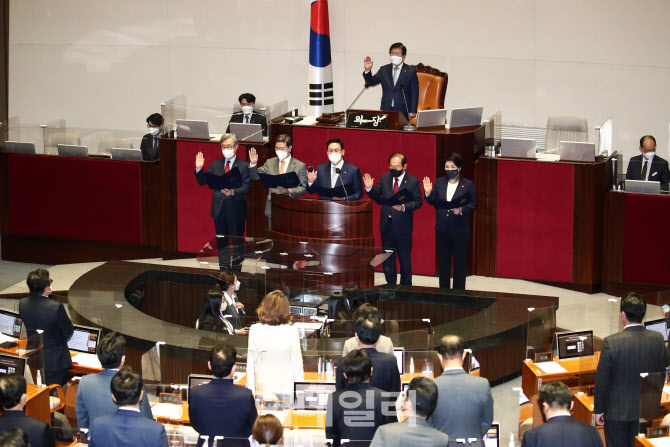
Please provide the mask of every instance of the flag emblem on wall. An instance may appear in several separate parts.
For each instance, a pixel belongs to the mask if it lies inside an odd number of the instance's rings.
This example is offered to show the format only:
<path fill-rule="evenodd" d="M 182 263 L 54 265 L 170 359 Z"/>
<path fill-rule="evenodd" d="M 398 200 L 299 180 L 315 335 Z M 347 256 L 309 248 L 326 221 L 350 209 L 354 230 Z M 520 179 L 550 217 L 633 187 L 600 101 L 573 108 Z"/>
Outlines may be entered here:
<path fill-rule="evenodd" d="M 319 116 L 323 113 L 330 113 L 334 112 L 332 69 L 328 7 L 328 0 L 313 0 L 311 4 L 309 66 L 309 115 Z"/>

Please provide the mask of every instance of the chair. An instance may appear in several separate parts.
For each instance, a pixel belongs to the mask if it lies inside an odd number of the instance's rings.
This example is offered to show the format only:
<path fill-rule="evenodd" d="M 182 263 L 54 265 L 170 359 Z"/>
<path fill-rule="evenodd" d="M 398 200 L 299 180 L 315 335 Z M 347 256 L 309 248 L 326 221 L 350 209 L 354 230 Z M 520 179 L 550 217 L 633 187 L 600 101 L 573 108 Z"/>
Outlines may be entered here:
<path fill-rule="evenodd" d="M 54 132 L 49 134 L 44 143 L 45 150 L 45 154 L 49 154 L 53 155 L 57 154 L 57 144 L 80 145 L 81 143 L 80 137 L 76 134 L 63 132 Z"/>
<path fill-rule="evenodd" d="M 419 90 L 418 111 L 425 110 L 435 110 L 444 108 L 448 79 L 448 74 L 430 66 L 420 63 L 412 66 L 416 69 L 419 82 Z M 416 119 L 412 119 L 411 123 L 416 125 Z"/>
<path fill-rule="evenodd" d="M 68 420 L 71 426 L 77 426 L 76 407 L 76 397 L 78 389 L 79 382 L 68 382 L 65 389 L 65 404 L 64 413 Z"/>
<path fill-rule="evenodd" d="M 111 155 L 111 148 L 121 148 L 132 149 L 133 147 L 132 143 L 126 139 L 120 138 L 105 138 L 100 141 L 98 147 L 98 154 L 104 154 Z"/>
<path fill-rule="evenodd" d="M 586 117 L 570 114 L 555 114 L 550 116 L 547 121 L 545 141 L 545 153 L 559 153 L 559 141 L 565 141 L 588 142 L 588 123 Z"/>

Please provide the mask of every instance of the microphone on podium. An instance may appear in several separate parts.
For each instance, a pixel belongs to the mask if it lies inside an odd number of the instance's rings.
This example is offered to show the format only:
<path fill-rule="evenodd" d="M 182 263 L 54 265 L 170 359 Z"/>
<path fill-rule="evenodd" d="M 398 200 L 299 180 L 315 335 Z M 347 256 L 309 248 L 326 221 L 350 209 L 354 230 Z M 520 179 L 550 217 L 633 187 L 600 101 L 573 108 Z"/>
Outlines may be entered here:
<path fill-rule="evenodd" d="M 338 175 L 338 179 L 339 179 L 341 184 L 342 184 L 345 195 L 345 198 L 348 202 L 348 196 L 345 185 L 344 184 L 340 174 L 341 170 L 340 168 L 335 168 L 336 175 L 337 173 Z"/>
<path fill-rule="evenodd" d="M 409 120 L 409 112 L 403 85 L 399 86 L 403 95 L 404 100 L 408 118 Z M 408 121 L 408 124 L 403 127 L 403 130 L 408 131 L 415 131 L 416 127 L 410 123 Z"/>
<path fill-rule="evenodd" d="M 368 83 L 365 83 L 363 88 L 354 100 L 345 111 L 345 116 L 343 120 L 338 124 L 338 127 L 346 127 L 347 118 L 346 114 L 347 110 L 351 109 L 360 97 L 370 86 Z"/>

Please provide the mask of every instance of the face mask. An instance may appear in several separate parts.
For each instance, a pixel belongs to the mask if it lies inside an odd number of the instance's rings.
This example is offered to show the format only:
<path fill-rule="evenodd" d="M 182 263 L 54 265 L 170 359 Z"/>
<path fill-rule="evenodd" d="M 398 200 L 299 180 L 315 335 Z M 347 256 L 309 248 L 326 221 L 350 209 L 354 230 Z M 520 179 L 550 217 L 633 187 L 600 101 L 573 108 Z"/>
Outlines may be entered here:
<path fill-rule="evenodd" d="M 153 127 L 149 129 L 152 136 L 155 136 L 159 134 L 160 130 L 160 128 L 158 127 Z"/>
<path fill-rule="evenodd" d="M 650 151 L 652 152 L 647 152 L 643 154 L 644 158 L 648 160 L 652 158 L 655 154 L 655 151 Z"/>
<path fill-rule="evenodd" d="M 390 168 L 390 172 L 392 176 L 396 178 L 401 176 L 402 175 L 404 171 L 403 170 L 391 169 Z"/>
<path fill-rule="evenodd" d="M 222 153 L 225 159 L 230 159 L 234 156 L 236 152 L 235 149 L 224 149 L 223 148 Z"/>
<path fill-rule="evenodd" d="M 459 171 L 457 170 L 445 170 L 445 172 L 449 180 L 455 180 L 459 175 Z"/>
<path fill-rule="evenodd" d="M 239 291 L 240 287 L 240 283 L 238 279 L 235 284 L 235 291 Z"/>
<path fill-rule="evenodd" d="M 332 164 L 337 165 L 342 159 L 342 157 L 340 153 L 332 153 L 327 155 Z"/>
<path fill-rule="evenodd" d="M 276 154 L 280 161 L 281 161 L 287 158 L 289 154 L 288 151 L 275 150 Z"/>
<path fill-rule="evenodd" d="M 391 56 L 390 59 L 391 63 L 395 66 L 397 66 L 401 64 L 402 62 L 402 57 L 398 56 Z"/>
<path fill-rule="evenodd" d="M 252 113 L 253 111 L 253 107 L 251 106 L 243 106 L 241 107 L 243 114 L 247 115 Z"/>

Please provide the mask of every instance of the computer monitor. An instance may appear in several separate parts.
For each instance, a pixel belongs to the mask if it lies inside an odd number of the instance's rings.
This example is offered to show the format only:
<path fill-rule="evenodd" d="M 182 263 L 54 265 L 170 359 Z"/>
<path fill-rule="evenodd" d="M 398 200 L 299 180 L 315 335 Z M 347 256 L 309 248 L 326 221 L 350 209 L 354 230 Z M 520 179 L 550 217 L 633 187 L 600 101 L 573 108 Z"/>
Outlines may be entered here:
<path fill-rule="evenodd" d="M 530 138 L 501 138 L 501 156 L 505 157 L 520 158 L 536 158 L 537 140 Z"/>
<path fill-rule="evenodd" d="M 472 107 L 470 108 L 453 109 L 450 116 L 449 125 L 450 128 L 456 128 L 473 126 L 477 126 L 481 125 L 483 111 L 483 107 Z"/>
<path fill-rule="evenodd" d="M 100 329 L 77 325 L 74 325 L 74 332 L 67 344 L 69 350 L 84 353 L 89 353 L 96 354 L 97 344 L 100 338 Z"/>
<path fill-rule="evenodd" d="M 647 193 L 660 194 L 661 183 L 657 181 L 653 181 L 633 180 L 626 179 L 624 183 L 624 188 L 626 192 Z"/>
<path fill-rule="evenodd" d="M 0 333 L 10 337 L 20 338 L 21 334 L 22 325 L 23 325 L 22 321 L 18 314 L 8 311 L 0 310 Z"/>
<path fill-rule="evenodd" d="M 111 148 L 111 159 L 128 160 L 134 160 L 141 161 L 143 160 L 141 150 L 137 149 L 119 148 Z"/>
<path fill-rule="evenodd" d="M 405 349 L 401 347 L 399 348 L 394 348 L 394 355 L 396 359 L 398 368 L 400 375 L 403 375 L 405 372 Z"/>
<path fill-rule="evenodd" d="M 484 447 L 500 447 L 500 424 L 496 422 L 493 422 L 484 437 Z"/>
<path fill-rule="evenodd" d="M 327 406 L 328 396 L 337 390 L 335 383 L 327 382 L 294 382 L 294 410 L 300 411 L 301 410 L 318 410 L 325 411 Z"/>
<path fill-rule="evenodd" d="M 559 152 L 561 161 L 572 161 L 595 162 L 595 144 L 586 142 L 564 141 L 559 141 Z"/>
<path fill-rule="evenodd" d="M 612 118 L 609 118 L 600 126 L 599 131 L 599 155 L 603 154 L 606 156 L 610 156 L 613 151 L 613 122 Z"/>
<path fill-rule="evenodd" d="M 264 141 L 261 124 L 253 123 L 230 123 L 230 132 L 236 135 L 238 142 L 242 143 L 244 142 L 248 143 L 253 142 L 263 143 Z"/>
<path fill-rule="evenodd" d="M 215 377 L 211 375 L 202 375 L 192 374 L 188 376 L 187 399 L 187 401 L 190 405 L 190 394 L 192 389 L 199 386 L 204 385 L 210 382 Z"/>
<path fill-rule="evenodd" d="M 5 145 L 7 153 L 26 154 L 36 154 L 34 142 L 23 142 L 9 141 L 5 141 Z"/>
<path fill-rule="evenodd" d="M 14 355 L 6 353 L 0 353 L 0 375 L 11 374 L 18 374 L 24 376 L 25 371 L 26 367 L 27 358 Z"/>
<path fill-rule="evenodd" d="M 644 323 L 644 327 L 648 330 L 658 332 L 662 334 L 666 343 L 668 340 L 668 329 L 666 320 L 664 318 L 660 319 L 646 321 Z"/>
<path fill-rule="evenodd" d="M 442 127 L 443 128 L 445 127 L 447 120 L 447 109 L 434 109 L 432 110 L 422 110 L 417 112 L 416 128 Z"/>
<path fill-rule="evenodd" d="M 88 157 L 88 146 L 73 145 L 61 144 L 57 144 L 57 150 L 59 156 L 70 157 L 79 157 L 84 158 Z"/>
<path fill-rule="evenodd" d="M 177 129 L 177 134 L 179 138 L 201 139 L 208 140 L 210 139 L 209 129 L 207 121 L 197 120 L 176 119 Z"/>
<path fill-rule="evenodd" d="M 585 357 L 594 355 L 593 334 L 593 330 L 582 330 L 584 331 L 562 332 L 556 333 L 555 339 L 558 357 L 561 360 L 573 358 Z"/>

